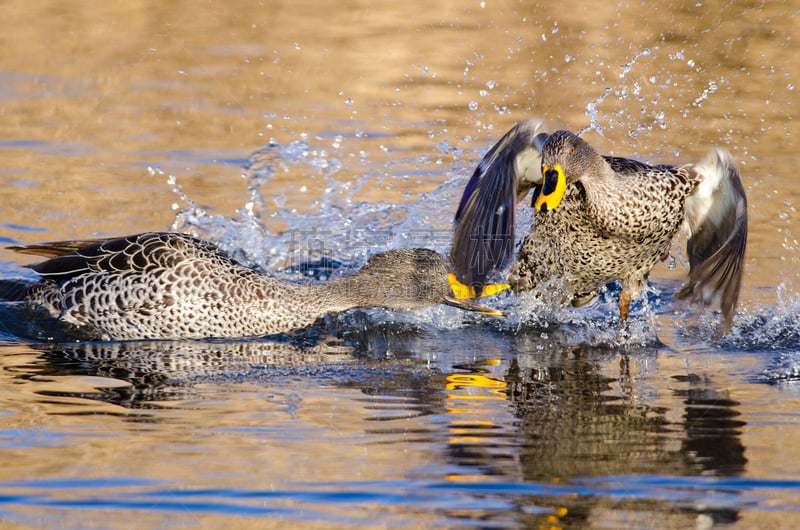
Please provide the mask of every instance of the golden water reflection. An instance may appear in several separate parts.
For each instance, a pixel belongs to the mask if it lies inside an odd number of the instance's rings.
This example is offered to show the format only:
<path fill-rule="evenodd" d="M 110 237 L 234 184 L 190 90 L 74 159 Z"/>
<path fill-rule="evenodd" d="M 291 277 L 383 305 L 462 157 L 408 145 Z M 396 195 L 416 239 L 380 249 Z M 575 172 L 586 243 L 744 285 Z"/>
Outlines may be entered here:
<path fill-rule="evenodd" d="M 358 202 L 412 205 L 447 182 L 434 207 L 420 207 L 423 225 L 447 234 L 460 189 L 482 152 L 517 120 L 539 115 L 552 127 L 597 128 L 585 135 L 603 151 L 668 162 L 691 161 L 714 143 L 728 147 L 739 162 L 749 198 L 751 223 L 742 311 L 748 322 L 783 318 L 789 335 L 798 286 L 797 240 L 798 89 L 797 2 L 612 3 L 499 1 L 377 4 L 364 2 L 64 2 L 15 0 L 0 4 L 0 241 L 7 244 L 166 229 L 184 203 L 166 179 L 173 174 L 189 198 L 211 213 L 235 217 L 251 198 L 241 164 L 272 140 L 285 147 L 304 141 L 301 162 L 286 165 L 259 188 L 266 202 L 259 219 L 275 234 L 287 226 L 286 212 L 312 217 L 327 208 L 341 210 L 341 224 L 321 226 L 332 234 L 348 230 L 347 215 Z M 0 447 L 4 463 L 0 481 L 22 496 L 1 514 L 28 526 L 55 526 L 73 501 L 87 522 L 140 520 L 143 527 L 171 524 L 175 506 L 146 512 L 125 502 L 130 494 L 143 505 L 164 507 L 170 498 L 203 524 L 297 524 L 301 513 L 323 512 L 302 524 L 321 527 L 442 522 L 500 519 L 499 526 L 552 524 L 612 526 L 630 521 L 676 527 L 737 520 L 745 527 L 780 526 L 797 515 L 796 486 L 765 487 L 761 481 L 792 481 L 796 475 L 799 399 L 791 387 L 760 384 L 758 375 L 776 354 L 760 337 L 754 346 L 708 345 L 702 331 L 689 333 L 681 307 L 659 317 L 662 345 L 635 349 L 622 367 L 620 351 L 572 345 L 568 330 L 560 344 L 532 331 L 499 334 L 476 325 L 452 330 L 413 325 L 408 333 L 348 330 L 344 348 L 324 342 L 313 350 L 282 342 L 50 345 L 3 343 L 0 359 Z M 0 248 L 0 263 L 6 276 L 22 275 L 23 258 Z M 634 476 L 643 481 L 640 498 L 619 496 L 613 481 L 636 488 Z M 652 275 L 667 286 L 685 273 L 663 267 Z M 672 488 L 646 482 L 652 475 L 685 481 Z M 330 501 L 337 491 L 352 492 L 362 502 Z M 700 479 L 722 477 L 735 484 L 726 490 Z M 722 495 L 719 510 L 697 507 Z M 476 489 L 497 482 L 509 491 Z M 86 495 L 106 501 L 87 508 Z M 752 328 L 738 328 L 744 344 Z"/>
<path fill-rule="evenodd" d="M 650 399 L 628 393 L 616 354 L 606 350 L 576 349 L 563 355 L 554 351 L 544 354 L 521 351 L 511 360 L 441 352 L 434 365 L 416 360 L 431 352 L 408 351 L 406 359 L 385 360 L 385 353 L 372 351 L 373 361 L 324 345 L 304 351 L 282 343 L 256 342 L 209 344 L 188 342 L 95 344 L 50 347 L 44 352 L 6 348 L 1 375 L 3 388 L 17 387 L 2 424 L 4 452 L 9 458 L 0 480 L 14 482 L 23 477 L 79 477 L 87 481 L 113 476 L 146 479 L 166 487 L 180 477 L 181 488 L 202 488 L 211 483 L 221 490 L 257 492 L 300 485 L 314 489 L 331 483 L 350 484 L 439 479 L 454 484 L 530 483 L 562 488 L 518 502 L 537 504 L 542 513 L 529 520 L 541 522 L 557 515 L 563 523 L 577 524 L 606 509 L 629 510 L 610 498 L 564 495 L 589 477 L 662 476 L 758 476 L 763 447 L 747 447 L 747 417 L 734 389 L 722 384 L 712 372 L 670 368 L 651 372 L 642 360 L 669 365 L 674 353 L 656 349 L 631 362 L 627 374 L 635 379 L 636 393 L 648 392 Z M 478 503 L 473 509 L 448 512 L 455 518 L 488 516 L 494 512 Z M 646 509 L 677 517 L 669 503 L 657 503 Z M 691 521 L 697 514 L 689 509 L 680 521 Z M 46 457 L 56 446 L 60 456 L 57 460 Z M 125 443 L 125 459 L 119 459 L 120 442 Z M 241 471 L 252 470 L 243 484 Z"/>

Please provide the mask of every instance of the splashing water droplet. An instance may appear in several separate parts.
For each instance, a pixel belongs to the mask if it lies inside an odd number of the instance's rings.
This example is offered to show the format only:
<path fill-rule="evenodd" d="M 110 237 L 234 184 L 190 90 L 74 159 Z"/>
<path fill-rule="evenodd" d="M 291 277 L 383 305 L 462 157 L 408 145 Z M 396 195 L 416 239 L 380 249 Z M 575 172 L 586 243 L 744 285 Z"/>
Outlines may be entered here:
<path fill-rule="evenodd" d="M 593 129 L 602 137 L 604 137 L 603 132 L 603 128 L 599 122 L 599 114 L 598 107 L 611 93 L 611 88 L 607 87 L 604 91 L 604 93 L 596 99 L 586 104 L 586 113 L 590 120 L 590 125 L 580 131 L 579 130 L 579 135 L 588 130 Z"/>
<path fill-rule="evenodd" d="M 472 111 L 477 111 L 478 109 L 478 102 L 476 101 L 470 101 L 468 105 L 469 109 Z"/>
<path fill-rule="evenodd" d="M 451 147 L 452 149 L 452 144 L 447 140 L 442 140 L 437 144 L 436 149 L 441 152 L 445 154 L 449 154 Z"/>
<path fill-rule="evenodd" d="M 718 87 L 715 80 L 711 79 L 708 83 L 707 88 L 696 98 L 692 104 L 692 106 L 696 107 L 700 107 L 705 100 L 709 98 L 709 96 L 717 91 Z"/>

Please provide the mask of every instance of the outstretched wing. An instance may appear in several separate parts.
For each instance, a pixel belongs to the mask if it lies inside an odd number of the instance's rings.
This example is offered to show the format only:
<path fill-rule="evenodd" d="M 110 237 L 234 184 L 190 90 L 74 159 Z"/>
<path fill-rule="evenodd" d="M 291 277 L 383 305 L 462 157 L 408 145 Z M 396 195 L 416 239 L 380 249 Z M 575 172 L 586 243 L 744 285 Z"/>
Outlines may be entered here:
<path fill-rule="evenodd" d="M 690 266 L 689 280 L 678 294 L 677 298 L 687 298 L 705 305 L 720 305 L 723 315 L 723 329 L 726 333 L 730 328 L 738 299 L 742 275 L 748 228 L 747 206 L 745 193 L 736 164 L 728 151 L 715 147 L 699 162 L 691 167 L 699 182 L 695 192 L 687 198 L 685 208 L 685 220 L 690 230 L 690 238 L 687 243 Z"/>
<path fill-rule="evenodd" d="M 64 281 L 87 272 L 99 272 L 118 273 L 140 271 L 156 266 L 166 268 L 173 266 L 188 256 L 214 256 L 220 259 L 229 259 L 214 246 L 185 234 L 157 232 L 108 239 L 81 241 L 64 241 L 23 246 L 8 247 L 21 253 L 51 257 L 47 260 L 30 267 L 43 277 L 57 281 Z"/>
<path fill-rule="evenodd" d="M 475 170 L 465 189 L 455 216 L 455 228 L 451 252 L 454 271 L 459 281 L 480 291 L 492 272 L 503 268 L 511 258 L 515 236 L 515 209 L 517 201 L 523 199 L 530 188 L 541 181 L 541 162 L 540 149 L 547 135 L 541 131 L 542 120 L 531 119 L 514 125 L 485 155 Z"/>

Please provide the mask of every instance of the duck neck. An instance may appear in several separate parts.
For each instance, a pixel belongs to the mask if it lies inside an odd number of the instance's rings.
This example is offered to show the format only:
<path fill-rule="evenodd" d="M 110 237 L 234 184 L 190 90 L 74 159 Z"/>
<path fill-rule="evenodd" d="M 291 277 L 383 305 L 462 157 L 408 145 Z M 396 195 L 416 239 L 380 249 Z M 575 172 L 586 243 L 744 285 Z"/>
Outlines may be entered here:
<path fill-rule="evenodd" d="M 326 312 L 336 312 L 358 307 L 381 307 L 393 309 L 411 309 L 424 306 L 407 302 L 408 292 L 400 292 L 411 286 L 392 283 L 389 278 L 381 277 L 361 270 L 352 275 L 325 283 L 311 286 L 314 290 L 315 297 L 322 302 Z"/>
<path fill-rule="evenodd" d="M 366 265 L 352 275 L 315 286 L 317 296 L 325 302 L 328 311 L 340 311 L 356 307 L 382 307 L 392 309 L 408 310 L 429 307 L 442 302 L 450 289 L 447 279 L 449 270 L 444 259 L 435 252 L 424 249 L 399 249 L 378 254 L 371 257 Z"/>
<path fill-rule="evenodd" d="M 379 307 L 404 310 L 420 309 L 442 303 L 451 292 L 448 280 L 449 267 L 445 258 L 434 251 L 423 249 L 397 249 L 373 255 L 361 269 L 351 275 L 319 284 L 297 284 L 268 279 L 262 281 L 278 282 L 274 291 L 278 297 L 290 300 L 298 321 L 311 322 L 324 314 L 343 311 L 357 307 Z M 267 299 L 263 301 L 267 305 L 274 303 Z"/>

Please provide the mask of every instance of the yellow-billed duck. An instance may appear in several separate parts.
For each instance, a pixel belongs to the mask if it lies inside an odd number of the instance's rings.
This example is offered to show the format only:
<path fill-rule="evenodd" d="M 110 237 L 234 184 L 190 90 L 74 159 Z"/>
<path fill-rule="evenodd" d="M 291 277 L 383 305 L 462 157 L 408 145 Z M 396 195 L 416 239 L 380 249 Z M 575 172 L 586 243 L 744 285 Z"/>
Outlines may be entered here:
<path fill-rule="evenodd" d="M 583 139 L 569 131 L 544 132 L 541 120 L 532 119 L 516 124 L 482 159 L 464 190 L 456 215 L 456 226 L 451 254 L 457 280 L 478 289 L 498 270 L 504 269 L 512 257 L 516 206 L 532 187 L 533 223 L 523 240 L 508 280 L 516 291 L 526 291 L 555 281 L 561 286 L 554 295 L 562 302 L 579 307 L 590 302 L 604 285 L 616 281 L 623 287 L 619 297 L 620 319 L 624 326 L 632 298 L 639 293 L 654 266 L 669 256 L 672 241 L 684 226 L 688 233 L 689 280 L 676 296 L 706 305 L 720 305 L 723 316 L 723 332 L 730 330 L 740 290 L 747 235 L 747 207 L 745 194 L 736 165 L 728 151 L 715 146 L 698 163 L 682 165 L 651 165 L 627 158 L 601 155 Z"/>
<path fill-rule="evenodd" d="M 20 252 L 50 258 L 30 267 L 43 278 L 27 292 L 27 302 L 54 317 L 78 327 L 88 336 L 108 340 L 262 336 L 308 327 L 323 315 L 356 307 L 381 307 L 408 311 L 444 303 L 466 310 L 498 315 L 497 311 L 466 299 L 476 297 L 474 291 L 456 282 L 447 258 L 429 249 L 398 249 L 372 255 L 364 267 L 352 275 L 320 284 L 301 284 L 278 280 L 238 263 L 214 245 L 186 234 L 155 232 L 100 240 L 59 242 L 9 247 Z M 502 285 L 480 294 L 502 290 Z"/>

